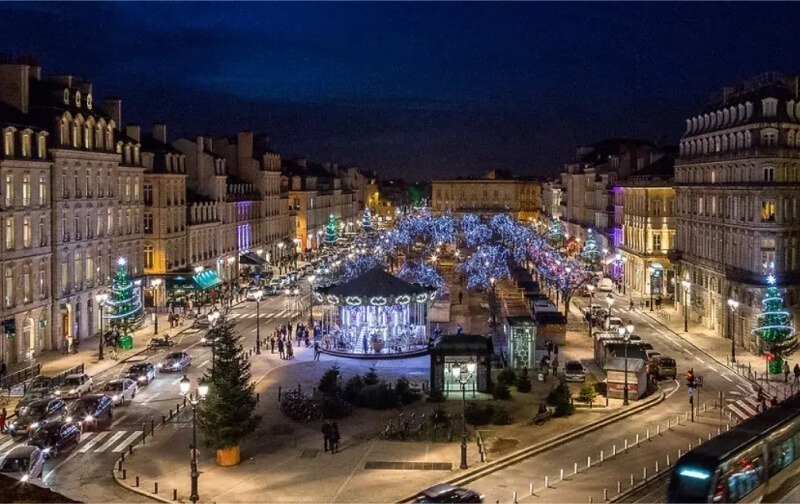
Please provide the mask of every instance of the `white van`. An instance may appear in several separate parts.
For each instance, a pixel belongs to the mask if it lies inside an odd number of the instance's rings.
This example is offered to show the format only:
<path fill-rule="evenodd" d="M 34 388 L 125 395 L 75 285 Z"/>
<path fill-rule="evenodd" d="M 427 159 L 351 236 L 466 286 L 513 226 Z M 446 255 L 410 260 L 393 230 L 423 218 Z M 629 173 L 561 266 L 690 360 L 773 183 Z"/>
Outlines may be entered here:
<path fill-rule="evenodd" d="M 600 280 L 598 286 L 598 290 L 602 292 L 613 292 L 614 284 L 611 278 L 605 277 Z"/>

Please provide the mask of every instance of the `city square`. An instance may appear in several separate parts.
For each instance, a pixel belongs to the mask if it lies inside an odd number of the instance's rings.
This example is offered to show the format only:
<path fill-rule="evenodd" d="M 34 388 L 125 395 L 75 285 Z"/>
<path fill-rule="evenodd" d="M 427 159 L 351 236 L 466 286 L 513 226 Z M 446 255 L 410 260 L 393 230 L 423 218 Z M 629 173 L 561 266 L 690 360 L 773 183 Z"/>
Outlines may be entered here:
<path fill-rule="evenodd" d="M 631 502 L 800 502 L 800 370 L 796 324 L 800 304 L 800 220 L 800 60 L 790 51 L 774 50 L 795 40 L 785 21 L 799 10 L 792 3 L 348 3 L 326 2 L 86 3 L 0 2 L 0 323 L 0 502 L 170 503 Z M 94 28 L 91 38 L 76 36 L 74 25 Z"/>

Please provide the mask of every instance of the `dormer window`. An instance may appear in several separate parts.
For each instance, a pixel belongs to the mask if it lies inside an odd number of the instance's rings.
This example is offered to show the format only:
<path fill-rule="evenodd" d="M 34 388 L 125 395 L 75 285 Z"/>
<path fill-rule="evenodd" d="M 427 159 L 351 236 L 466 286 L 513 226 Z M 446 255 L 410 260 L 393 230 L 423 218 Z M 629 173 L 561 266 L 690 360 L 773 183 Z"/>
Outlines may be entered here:
<path fill-rule="evenodd" d="M 68 88 L 63 90 L 63 101 L 65 105 L 69 105 L 70 97 L 69 90 Z"/>
<path fill-rule="evenodd" d="M 777 145 L 778 137 L 778 130 L 774 128 L 765 128 L 761 130 L 761 146 L 773 146 Z"/>
<path fill-rule="evenodd" d="M 774 98 L 766 98 L 762 100 L 762 108 L 764 117 L 775 117 L 777 114 L 777 106 L 778 100 Z"/>
<path fill-rule="evenodd" d="M 87 109 L 91 110 L 93 105 L 92 104 L 92 99 L 93 101 L 92 95 L 90 92 L 86 97 L 86 105 Z"/>
<path fill-rule="evenodd" d="M 80 91 L 76 91 L 75 96 L 75 103 L 76 107 L 81 107 L 81 96 Z"/>

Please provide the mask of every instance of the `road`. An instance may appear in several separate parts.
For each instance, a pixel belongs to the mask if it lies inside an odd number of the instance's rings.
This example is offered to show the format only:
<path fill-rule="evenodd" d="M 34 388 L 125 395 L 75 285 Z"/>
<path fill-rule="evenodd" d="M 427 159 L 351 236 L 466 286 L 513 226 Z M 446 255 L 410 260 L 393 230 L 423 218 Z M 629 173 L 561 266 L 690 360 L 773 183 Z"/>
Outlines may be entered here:
<path fill-rule="evenodd" d="M 113 423 L 97 432 L 88 431 L 84 433 L 78 446 L 58 458 L 46 461 L 43 482 L 52 489 L 73 499 L 90 502 L 153 502 L 119 487 L 111 478 L 111 469 L 119 454 L 140 437 L 143 426 L 149 427 L 151 420 L 158 421 L 184 399 L 179 395 L 179 383 L 184 373 L 195 383 L 211 366 L 211 348 L 200 345 L 200 339 L 205 330 L 188 330 L 176 338 L 176 345 L 168 351 L 187 351 L 192 357 L 192 365 L 182 373 L 169 374 L 161 372 L 154 381 L 139 390 L 134 400 L 114 409 Z M 298 312 L 297 298 L 281 295 L 262 299 L 260 307 L 260 326 L 262 339 L 266 340 L 277 325 L 285 323 L 292 315 Z M 245 302 L 235 306 L 230 315 L 236 322 L 236 328 L 245 349 L 255 346 L 256 330 L 256 302 Z M 124 364 L 120 364 L 93 378 L 96 391 L 106 381 L 123 375 L 131 363 L 142 361 L 157 363 L 165 356 L 167 350 L 160 350 L 152 355 L 144 354 Z M 0 453 L 5 453 L 18 443 L 3 435 L 0 439 Z M 278 359 L 277 354 L 270 356 L 262 355 L 263 359 Z M 265 347 L 266 354 L 270 354 L 268 343 Z"/>
<path fill-rule="evenodd" d="M 703 354 L 638 311 L 627 312 L 627 299 L 615 295 L 617 308 L 611 313 L 634 325 L 634 331 L 663 355 L 675 358 L 678 369 L 678 380 L 661 382 L 667 397 L 662 403 L 626 419 L 511 466 L 470 482 L 468 486 L 485 495 L 486 502 L 509 502 L 516 490 L 518 501 L 542 500 L 548 502 L 587 502 L 590 498 L 599 503 L 606 488 L 610 497 L 616 496 L 618 480 L 622 492 L 631 485 L 631 474 L 636 482 L 643 478 L 645 469 L 652 475 L 658 462 L 660 470 L 666 465 L 668 455 L 673 463 L 680 449 L 683 454 L 692 446 L 727 427 L 729 410 L 735 419 L 738 415 L 729 405 L 739 406 L 739 411 L 746 411 L 742 403 L 756 395 L 750 384 L 734 373 L 717 364 L 708 356 Z M 706 411 L 700 414 L 694 423 L 685 420 L 685 414 L 689 411 L 688 392 L 682 373 L 693 367 L 696 376 L 702 374 L 704 381 L 698 404 L 706 403 Z M 721 393 L 725 406 L 722 412 L 714 406 Z M 588 305 L 588 299 L 577 299 L 576 309 Z M 561 351 L 569 359 L 569 346 Z M 545 476 L 549 480 L 550 488 L 544 488 Z M 530 495 L 530 484 L 534 487 L 534 496 Z M 604 461 L 598 464 L 602 450 Z M 635 447 L 637 434 L 641 443 Z M 609 457 L 616 449 L 617 457 Z M 590 456 L 593 466 L 587 467 Z M 574 475 L 575 463 L 579 472 Z M 679 418 L 682 425 L 675 426 Z M 560 479 L 563 468 L 564 480 Z"/>

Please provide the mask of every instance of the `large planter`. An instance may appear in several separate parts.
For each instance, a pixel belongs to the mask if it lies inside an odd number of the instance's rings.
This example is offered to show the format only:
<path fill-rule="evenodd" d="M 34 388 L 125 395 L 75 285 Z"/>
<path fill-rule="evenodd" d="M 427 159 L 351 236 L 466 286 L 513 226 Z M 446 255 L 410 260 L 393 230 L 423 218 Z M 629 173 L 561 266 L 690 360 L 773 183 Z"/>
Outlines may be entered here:
<path fill-rule="evenodd" d="M 383 349 L 385 344 L 383 340 L 379 339 L 373 342 L 373 346 L 374 350 L 376 353 L 380 353 L 382 349 Z"/>
<path fill-rule="evenodd" d="M 222 467 L 231 467 L 240 464 L 240 445 L 230 447 L 224 448 L 216 450 L 216 464 Z"/>

